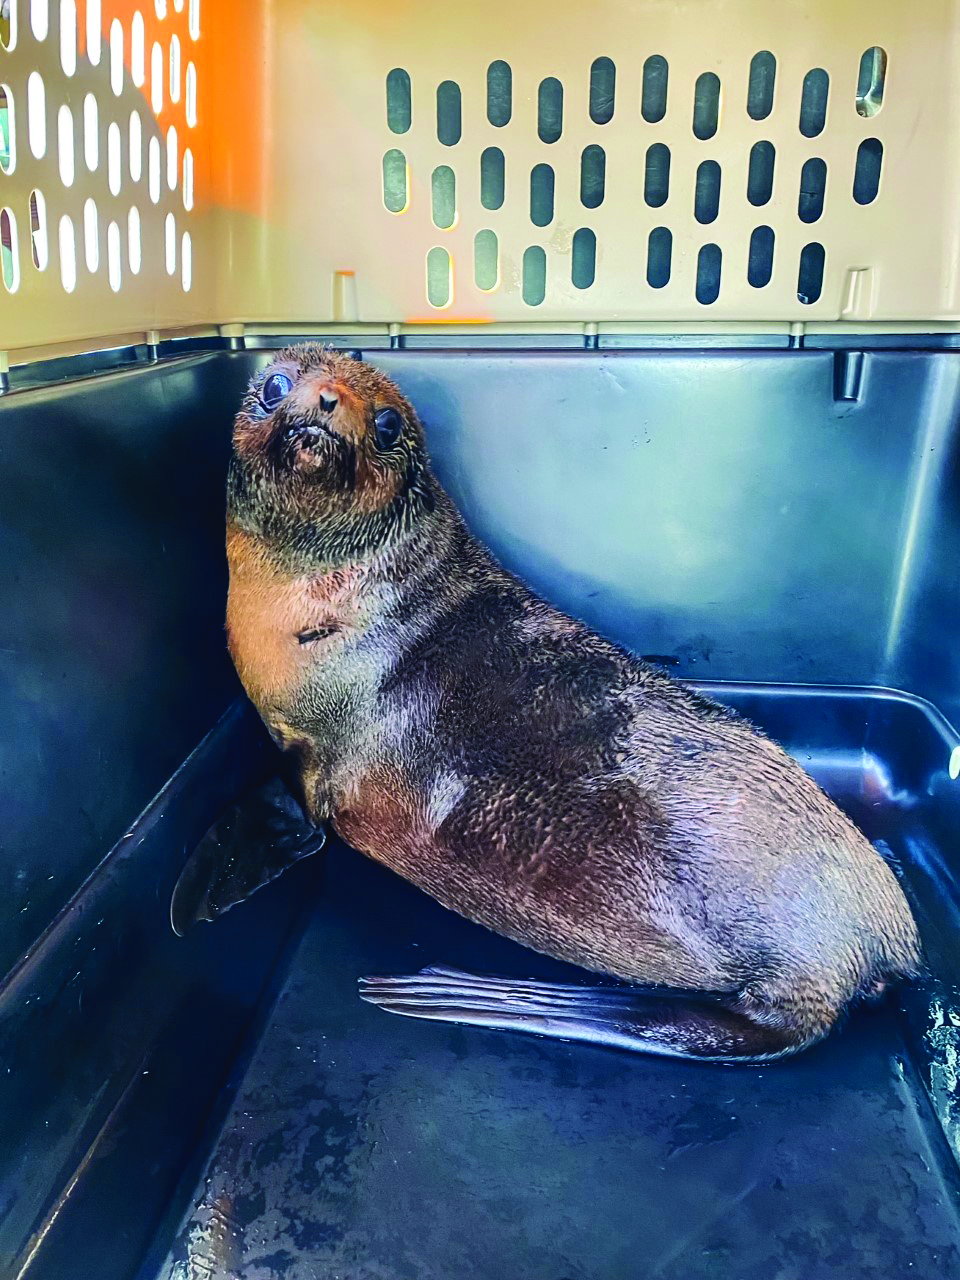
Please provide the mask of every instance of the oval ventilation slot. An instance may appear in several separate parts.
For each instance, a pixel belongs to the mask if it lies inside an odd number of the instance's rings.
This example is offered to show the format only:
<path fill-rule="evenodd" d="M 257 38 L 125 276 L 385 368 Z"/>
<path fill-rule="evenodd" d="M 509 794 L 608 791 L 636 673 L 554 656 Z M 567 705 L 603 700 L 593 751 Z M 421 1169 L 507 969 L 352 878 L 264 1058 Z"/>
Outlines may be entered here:
<path fill-rule="evenodd" d="M 870 204 L 877 196 L 880 182 L 883 154 L 883 144 L 876 138 L 868 138 L 861 142 L 858 149 L 854 176 L 853 195 L 855 202 L 861 205 Z"/>
<path fill-rule="evenodd" d="M 172 276 L 176 273 L 177 255 L 177 240 L 176 223 L 173 213 L 168 213 L 165 218 L 164 227 L 165 265 L 168 275 Z"/>
<path fill-rule="evenodd" d="M 551 144 L 559 140 L 562 132 L 563 102 L 563 89 L 559 80 L 553 77 L 549 77 L 540 83 L 538 95 L 538 135 L 541 141 Z"/>
<path fill-rule="evenodd" d="M 539 246 L 531 246 L 526 249 L 523 256 L 522 271 L 522 296 L 525 303 L 531 306 L 541 305 L 545 297 L 546 283 L 546 257 L 544 249 Z"/>
<path fill-rule="evenodd" d="M 800 191 L 798 201 L 798 215 L 801 221 L 808 224 L 817 221 L 823 212 L 827 174 L 827 167 L 823 159 L 815 157 L 809 159 L 804 163 L 801 173 Z"/>
<path fill-rule="evenodd" d="M 503 152 L 499 148 L 491 147 L 482 151 L 480 164 L 481 176 L 481 204 L 488 210 L 500 209 L 504 201 L 504 171 L 505 165 Z"/>
<path fill-rule="evenodd" d="M 136 183 L 140 181 L 142 174 L 143 151 L 142 144 L 142 125 L 139 113 L 135 110 L 131 112 L 129 123 L 129 169 L 131 180 Z"/>
<path fill-rule="evenodd" d="M 167 134 L 167 183 L 169 190 L 174 191 L 178 185 L 178 136 L 175 126 L 171 126 Z"/>
<path fill-rule="evenodd" d="M 642 79 L 641 112 L 643 119 L 648 123 L 659 123 L 664 117 L 666 112 L 668 85 L 668 63 L 662 55 L 653 55 L 644 60 Z"/>
<path fill-rule="evenodd" d="M 145 26 L 143 16 L 138 10 L 133 17 L 131 25 L 131 79 L 136 87 L 140 88 L 144 85 L 146 77 L 146 49 Z"/>
<path fill-rule="evenodd" d="M 0 273 L 5 287 L 9 293 L 14 293 L 18 290 L 20 282 L 19 253 L 16 218 L 10 207 L 4 207 L 0 212 Z"/>
<path fill-rule="evenodd" d="M 49 259 L 49 244 L 47 224 L 46 201 L 41 191 L 35 190 L 31 193 L 29 203 L 30 215 L 32 256 L 34 265 L 37 269 L 42 271 L 46 269 Z"/>
<path fill-rule="evenodd" d="M 91 65 L 97 66 L 100 62 L 102 51 L 102 23 L 101 0 L 87 0 L 85 28 L 86 32 L 86 52 Z"/>
<path fill-rule="evenodd" d="M 411 108 L 411 85 L 409 73 L 401 68 L 395 68 L 389 72 L 386 79 L 387 120 L 389 129 L 395 134 L 403 134 L 410 129 L 412 117 Z"/>
<path fill-rule="evenodd" d="M 608 57 L 599 57 L 591 65 L 589 96 L 589 112 L 591 120 L 597 124 L 607 124 L 614 115 L 616 70 L 614 62 Z"/>
<path fill-rule="evenodd" d="M 185 110 L 188 127 L 194 128 L 197 124 L 197 75 L 195 66 L 193 62 L 188 62 L 185 78 Z"/>
<path fill-rule="evenodd" d="M 64 215 L 60 220 L 59 229 L 59 252 L 61 279 L 62 286 L 67 293 L 72 293 L 76 287 L 77 279 L 77 270 L 76 247 L 74 228 L 72 220 L 69 216 Z"/>
<path fill-rule="evenodd" d="M 546 226 L 552 221 L 554 214 L 554 193 L 555 181 L 553 168 L 546 164 L 540 164 L 535 166 L 531 172 L 530 187 L 530 215 L 532 223 L 540 228 Z"/>
<path fill-rule="evenodd" d="M 474 267 L 475 281 L 478 288 L 486 293 L 497 288 L 499 277 L 498 242 L 496 234 L 491 230 L 482 230 L 477 233 L 474 243 Z"/>
<path fill-rule="evenodd" d="M 71 77 L 75 74 L 77 65 L 77 17 L 76 0 L 60 0 L 60 54 L 61 66 L 65 75 Z"/>
<path fill-rule="evenodd" d="M 30 5 L 31 27 L 34 36 L 37 41 L 42 41 L 46 39 L 49 28 L 49 7 L 48 0 L 29 0 Z"/>
<path fill-rule="evenodd" d="M 870 118 L 879 113 L 883 104 L 887 66 L 887 56 L 885 50 L 878 46 L 873 46 L 863 53 L 860 62 L 856 95 L 856 110 L 860 116 Z"/>
<path fill-rule="evenodd" d="M 825 251 L 823 245 L 814 241 L 806 245 L 801 252 L 798 279 L 798 299 L 802 304 L 809 305 L 815 302 L 821 297 L 825 259 Z"/>
<path fill-rule="evenodd" d="M 142 262 L 141 224 L 139 210 L 134 206 L 129 210 L 128 219 L 128 263 L 132 274 L 136 275 L 140 273 Z"/>
<path fill-rule="evenodd" d="M 603 202 L 605 190 L 605 151 L 598 145 L 594 144 L 584 148 L 581 158 L 580 193 L 581 202 L 586 208 L 593 209 L 598 208 Z"/>
<path fill-rule="evenodd" d="M 16 165 L 16 137 L 14 101 L 11 89 L 5 84 L 0 84 L 0 171 L 6 174 L 12 173 Z"/>
<path fill-rule="evenodd" d="M 181 244 L 181 284 L 184 292 L 189 292 L 192 286 L 192 239 L 189 232 L 184 232 Z"/>
<path fill-rule="evenodd" d="M 747 199 L 753 206 L 761 206 L 767 203 L 772 196 L 775 161 L 775 147 L 768 141 L 762 141 L 754 144 L 750 151 L 747 188 Z"/>
<path fill-rule="evenodd" d="M 17 45 L 17 0 L 13 0 L 10 4 L 4 7 L 8 9 L 5 20 L 0 16 L 0 48 L 7 51 L 12 51 Z"/>
<path fill-rule="evenodd" d="M 770 114 L 773 106 L 776 71 L 776 58 L 768 50 L 756 53 L 750 63 L 747 104 L 747 113 L 751 119 L 760 120 L 767 118 Z"/>
<path fill-rule="evenodd" d="M 664 288 L 670 280 L 672 259 L 672 232 L 665 226 L 652 229 L 648 238 L 646 278 L 649 285 L 656 289 Z"/>
<path fill-rule="evenodd" d="M 110 221 L 107 232 L 107 255 L 108 279 L 110 287 L 113 292 L 119 292 L 122 282 L 121 234 L 118 224 L 114 221 Z"/>
<path fill-rule="evenodd" d="M 496 127 L 502 127 L 509 123 L 512 113 L 512 70 L 507 62 L 499 60 L 490 64 L 487 71 L 487 117 L 490 124 Z"/>
<path fill-rule="evenodd" d="M 817 68 L 808 72 L 803 83 L 799 126 L 801 134 L 807 138 L 818 136 L 823 130 L 825 124 L 829 91 L 829 77 L 823 69 Z"/>
<path fill-rule="evenodd" d="M 720 81 L 716 74 L 709 72 L 701 75 L 696 81 L 693 120 L 693 134 L 700 140 L 710 139 L 716 134 L 719 120 L 720 98 Z"/>
<path fill-rule="evenodd" d="M 456 221 L 456 187 L 454 171 L 449 166 L 443 165 L 434 169 L 432 176 L 432 214 L 434 225 L 441 229 L 451 229 Z"/>
<path fill-rule="evenodd" d="M 644 198 L 647 205 L 656 208 L 662 207 L 668 198 L 669 192 L 670 168 L 671 159 L 669 148 L 664 144 L 658 143 L 648 148 L 645 160 L 644 189 Z"/>
<path fill-rule="evenodd" d="M 596 235 L 590 228 L 581 228 L 574 234 L 572 249 L 571 278 L 574 287 L 585 290 L 594 284 L 596 269 Z"/>
<path fill-rule="evenodd" d="M 46 98 L 44 80 L 38 71 L 32 71 L 28 78 L 27 85 L 27 98 L 28 136 L 31 151 L 35 159 L 42 159 L 46 151 Z"/>
<path fill-rule="evenodd" d="M 90 92 L 85 96 L 83 117 L 84 125 L 84 158 L 87 169 L 92 172 L 97 169 L 99 162 L 99 116 L 97 98 Z"/>
<path fill-rule="evenodd" d="M 719 295 L 720 289 L 722 257 L 720 247 L 712 242 L 701 247 L 698 257 L 696 284 L 696 298 L 699 303 L 706 305 L 712 304 Z"/>
<path fill-rule="evenodd" d="M 159 139 L 154 136 L 150 138 L 148 150 L 148 188 L 151 201 L 155 204 L 159 202 L 161 191 L 161 155 Z"/>
<path fill-rule="evenodd" d="M 427 295 L 429 303 L 436 308 L 444 308 L 450 303 L 452 296 L 452 265 L 449 253 L 441 247 L 435 247 L 427 254 Z"/>
<path fill-rule="evenodd" d="M 61 105 L 58 114 L 58 156 L 60 177 L 64 186 L 69 187 L 73 185 L 75 174 L 75 160 L 73 114 L 68 105 Z"/>
<path fill-rule="evenodd" d="M 695 219 L 702 224 L 710 224 L 717 218 L 719 210 L 721 175 L 720 165 L 715 161 L 709 160 L 701 163 L 697 169 L 695 193 Z"/>
<path fill-rule="evenodd" d="M 88 198 L 84 205 L 84 241 L 85 259 L 87 270 L 91 273 L 95 273 L 99 267 L 99 222 L 97 206 L 93 198 Z"/>
<path fill-rule="evenodd" d="M 768 226 L 761 226 L 754 229 L 750 238 L 748 265 L 748 283 L 755 288 L 760 288 L 769 283 L 772 275 L 775 238 L 773 229 Z"/>
<path fill-rule="evenodd" d="M 394 214 L 403 212 L 407 206 L 407 166 L 404 153 L 396 149 L 391 149 L 385 153 L 382 164 L 383 172 L 383 199 L 386 209 Z"/>
<path fill-rule="evenodd" d="M 452 81 L 444 81 L 437 89 L 437 136 L 441 144 L 448 146 L 456 145 L 461 139 L 461 97 L 459 85 Z"/>
<path fill-rule="evenodd" d="M 184 151 L 183 162 L 183 197 L 184 209 L 188 212 L 193 209 L 194 201 L 194 164 L 192 151 L 188 148 Z"/>
<path fill-rule="evenodd" d="M 110 81 L 112 90 L 115 96 L 120 96 L 123 90 L 124 72 L 124 34 L 122 25 L 118 19 L 114 19 L 110 27 L 109 48 L 110 72 Z"/>
<path fill-rule="evenodd" d="M 163 110 L 164 94 L 163 55 L 160 44 L 155 42 L 152 47 L 151 54 L 151 104 L 154 114 L 159 116 Z"/>
<path fill-rule="evenodd" d="M 169 57 L 169 90 L 171 102 L 176 103 L 180 102 L 181 88 L 181 44 L 178 36 L 174 35 L 171 39 Z"/>
<path fill-rule="evenodd" d="M 805 161 L 804 168 L 800 170 L 800 197 L 797 203 L 797 214 L 799 214 L 801 223 L 815 223 L 823 211 L 823 198 L 827 188 L 827 168 L 826 161 L 820 160 L 818 155 Z"/>
<path fill-rule="evenodd" d="M 112 195 L 116 196 L 120 193 L 122 178 L 122 145 L 119 125 L 113 121 L 108 128 L 107 141 L 107 153 L 108 185 Z"/>

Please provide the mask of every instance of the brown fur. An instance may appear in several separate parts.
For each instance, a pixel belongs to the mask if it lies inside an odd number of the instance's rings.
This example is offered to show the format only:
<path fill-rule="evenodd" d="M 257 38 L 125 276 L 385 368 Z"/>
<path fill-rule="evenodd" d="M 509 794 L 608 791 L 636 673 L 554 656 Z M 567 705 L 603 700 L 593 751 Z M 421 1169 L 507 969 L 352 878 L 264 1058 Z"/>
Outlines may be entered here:
<path fill-rule="evenodd" d="M 363 571 L 354 567 L 322 574 L 291 574 L 272 563 L 260 542 L 235 527 L 228 533 L 227 552 L 232 574 L 227 613 L 227 641 L 242 681 L 254 702 L 287 698 L 302 680 L 302 672 L 316 660 L 319 649 L 335 652 L 359 618 Z M 323 637 L 306 645 L 297 638 L 311 631 L 321 632 Z"/>
<path fill-rule="evenodd" d="M 785 752 L 746 723 L 544 604 L 478 545 L 431 473 L 417 415 L 391 382 L 367 365 L 316 347 L 287 350 L 270 368 L 287 370 L 296 385 L 273 415 L 261 411 L 253 387 L 237 419 L 229 505 L 229 643 L 238 671 L 260 712 L 282 740 L 298 742 L 312 819 L 331 819 L 342 836 L 462 914 L 544 953 L 638 983 L 726 993 L 712 1020 L 679 1014 L 671 1031 L 703 1052 L 779 1054 L 823 1036 L 853 999 L 917 968 L 919 939 L 896 878 L 868 842 Z M 378 449 L 372 420 L 386 404 L 401 410 L 406 425 L 397 446 Z M 339 399 L 333 416 L 321 413 L 319 391 L 332 385 Z"/>

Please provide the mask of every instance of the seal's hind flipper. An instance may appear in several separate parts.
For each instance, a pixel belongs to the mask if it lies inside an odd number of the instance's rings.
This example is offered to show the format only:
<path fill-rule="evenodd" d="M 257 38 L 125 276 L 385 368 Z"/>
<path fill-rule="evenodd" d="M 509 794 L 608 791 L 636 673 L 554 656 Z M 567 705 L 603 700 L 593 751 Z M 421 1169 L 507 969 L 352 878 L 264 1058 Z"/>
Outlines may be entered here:
<path fill-rule="evenodd" d="M 170 917 L 173 930 L 182 937 L 196 921 L 212 920 L 281 874 L 288 866 L 320 850 L 326 842 L 325 830 L 312 826 L 279 776 L 274 778 L 230 807 L 207 831 L 182 870 L 171 897 Z"/>
<path fill-rule="evenodd" d="M 791 1029 L 758 1023 L 730 1007 L 730 994 L 621 986 L 579 986 L 487 977 L 433 967 L 409 976 L 360 978 L 360 999 L 402 1016 L 519 1031 L 571 1041 L 578 1041 L 660 1055 L 718 1061 L 761 1061 L 780 1057 L 804 1047 L 808 1040 Z"/>

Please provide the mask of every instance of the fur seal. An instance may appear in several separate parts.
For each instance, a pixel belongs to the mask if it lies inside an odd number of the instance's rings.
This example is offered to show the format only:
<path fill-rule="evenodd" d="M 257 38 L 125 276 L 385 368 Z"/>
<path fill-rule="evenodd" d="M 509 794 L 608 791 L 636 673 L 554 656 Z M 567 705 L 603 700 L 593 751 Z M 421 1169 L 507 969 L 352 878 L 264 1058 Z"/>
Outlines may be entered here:
<path fill-rule="evenodd" d="M 782 748 L 741 719 L 538 599 L 477 541 L 432 472 L 418 415 L 387 376 L 352 357 L 309 344 L 284 351 L 251 384 L 235 422 L 228 490 L 228 645 L 241 680 L 271 733 L 295 763 L 307 823 L 289 821 L 290 862 L 309 847 L 308 831 L 329 821 L 349 844 L 397 871 L 448 907 L 535 950 L 633 985 L 587 987 L 511 981 L 435 969 L 406 977 L 361 979 L 361 997 L 395 1013 L 528 1031 L 675 1056 L 724 1061 L 770 1060 L 801 1049 L 825 1036 L 851 1003 L 919 970 L 918 932 L 898 880 L 868 841 Z"/>

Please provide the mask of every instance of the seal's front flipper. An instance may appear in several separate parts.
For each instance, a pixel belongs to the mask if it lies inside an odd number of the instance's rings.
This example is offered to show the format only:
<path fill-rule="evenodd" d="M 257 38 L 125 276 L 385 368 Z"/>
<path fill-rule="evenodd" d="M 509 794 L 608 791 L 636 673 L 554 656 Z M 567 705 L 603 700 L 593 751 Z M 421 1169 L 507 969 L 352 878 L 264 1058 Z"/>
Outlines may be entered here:
<path fill-rule="evenodd" d="M 288 866 L 320 850 L 326 842 L 325 830 L 312 826 L 280 777 L 276 777 L 232 806 L 209 829 L 185 865 L 171 896 L 170 915 L 173 930 L 182 937 L 195 922 L 213 919 L 280 875 Z"/>
<path fill-rule="evenodd" d="M 362 1000 L 402 1016 L 519 1031 L 570 1041 L 578 1041 L 660 1055 L 714 1061 L 764 1061 L 802 1049 L 810 1040 L 792 1028 L 759 1023 L 731 1007 L 730 993 L 692 992 L 661 988 L 616 986 L 578 986 L 486 977 L 435 967 L 410 976 L 361 978 L 359 992 Z"/>

